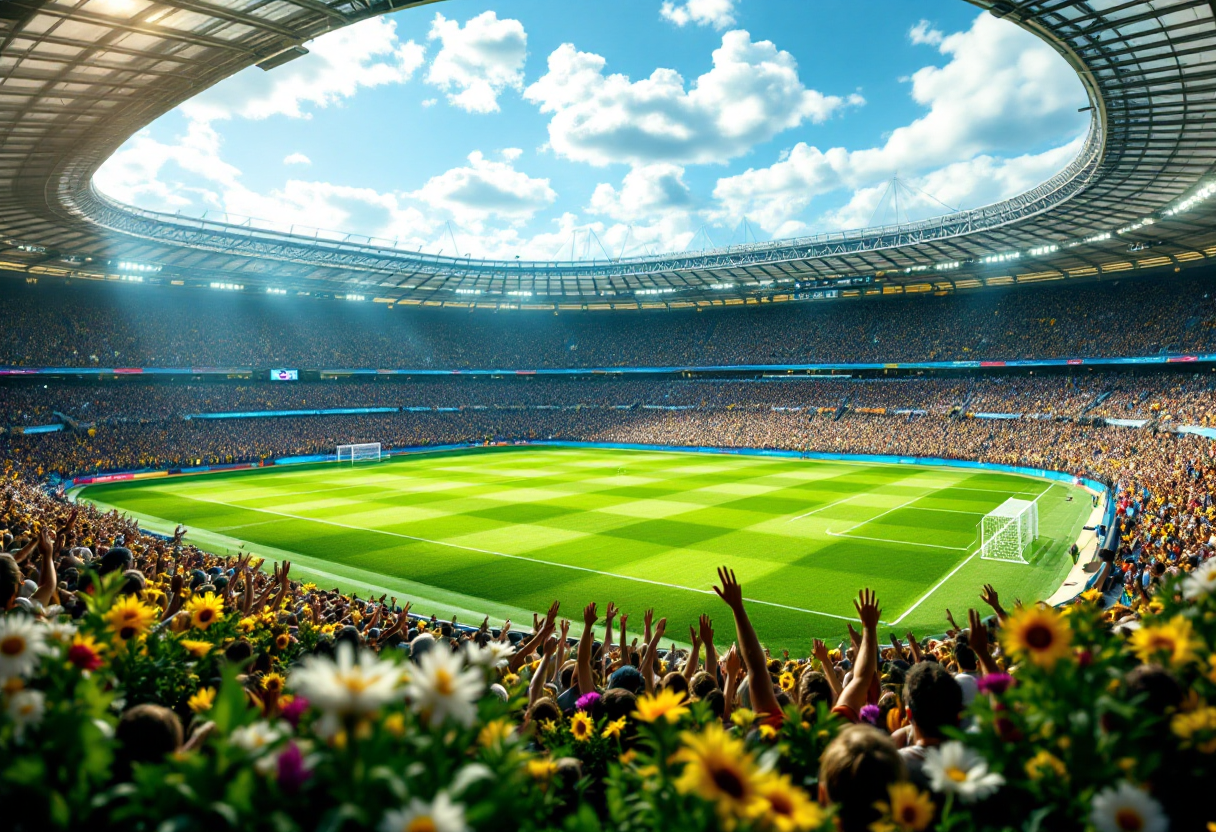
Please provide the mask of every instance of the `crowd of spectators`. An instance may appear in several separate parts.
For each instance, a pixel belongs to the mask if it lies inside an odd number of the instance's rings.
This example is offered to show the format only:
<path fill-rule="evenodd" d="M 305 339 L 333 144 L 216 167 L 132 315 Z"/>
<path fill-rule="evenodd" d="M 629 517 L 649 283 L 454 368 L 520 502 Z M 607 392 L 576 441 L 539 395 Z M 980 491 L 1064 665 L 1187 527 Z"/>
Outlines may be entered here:
<path fill-rule="evenodd" d="M 1023 287 L 944 297 L 913 297 L 681 311 L 562 312 L 429 309 L 304 298 L 233 295 L 199 289 L 140 286 L 0 286 L 7 324 L 0 332 L 0 365 L 34 367 L 238 367 L 459 369 L 672 366 L 1129 356 L 1216 351 L 1216 303 L 1209 278 L 1187 276 L 1166 280 L 1126 280 L 1071 286 Z"/>
<path fill-rule="evenodd" d="M 216 382 L 201 384 L 131 382 L 30 384 L 19 382 L 0 387 L 0 427 L 44 425 L 66 418 L 84 424 L 172 419 L 201 414 L 386 407 L 447 409 L 590 408 L 638 408 L 757 409 L 774 408 L 878 410 L 921 410 L 937 414 L 960 412 L 1019 413 L 1073 418 L 1084 415 L 1108 418 L 1141 419 L 1207 426 L 1216 416 L 1216 372 L 1186 375 L 1094 373 L 1080 375 L 932 377 L 914 376 L 875 378 L 782 376 L 756 379 L 637 379 L 623 378 L 548 380 L 539 377 L 473 378 L 427 381 Z"/>

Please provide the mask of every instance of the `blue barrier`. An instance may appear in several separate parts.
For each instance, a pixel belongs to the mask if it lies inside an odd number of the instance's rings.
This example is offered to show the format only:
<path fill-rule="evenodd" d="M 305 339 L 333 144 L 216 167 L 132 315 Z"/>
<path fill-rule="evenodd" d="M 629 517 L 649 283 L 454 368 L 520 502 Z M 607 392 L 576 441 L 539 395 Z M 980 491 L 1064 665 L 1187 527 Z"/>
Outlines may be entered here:
<path fill-rule="evenodd" d="M 400 412 L 398 407 L 368 407 L 366 408 L 345 408 L 239 412 L 225 412 L 190 414 L 183 416 L 187 420 L 213 420 L 255 418 L 309 416 L 379 414 Z"/>

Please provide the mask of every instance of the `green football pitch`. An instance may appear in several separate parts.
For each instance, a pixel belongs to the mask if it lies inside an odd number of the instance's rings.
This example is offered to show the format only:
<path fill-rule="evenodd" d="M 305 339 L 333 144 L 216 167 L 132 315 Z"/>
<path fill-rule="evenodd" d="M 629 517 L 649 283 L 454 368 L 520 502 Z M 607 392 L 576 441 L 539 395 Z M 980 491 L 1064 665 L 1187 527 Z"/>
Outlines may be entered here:
<path fill-rule="evenodd" d="M 735 569 L 760 637 L 772 648 L 807 653 L 812 636 L 838 639 L 853 616 L 852 598 L 867 585 L 879 594 L 885 624 L 899 632 L 941 633 L 947 607 L 961 620 L 987 581 L 1007 599 L 1040 600 L 1060 585 L 1072 564 L 1067 552 L 1092 509 L 1088 492 L 1027 477 L 954 469 L 812 461 L 744 456 L 532 446 L 408 456 L 377 463 L 335 464 L 89 486 L 81 498 L 137 516 L 144 527 L 164 532 L 183 522 L 194 545 L 216 552 L 251 551 L 270 560 L 291 559 L 293 577 L 366 595 L 385 593 L 413 601 L 415 611 L 477 624 L 485 613 L 530 630 L 533 613 L 560 599 L 563 616 L 580 623 L 584 604 L 613 602 L 629 616 L 629 630 L 639 635 L 646 607 L 669 619 L 668 634 L 681 644 L 700 613 L 712 614 L 719 643 L 735 637 L 727 609 L 711 591 L 719 564 Z M 1024 565 L 983 560 L 976 554 L 980 518 L 1011 496 L 1038 500 L 1041 537 Z"/>

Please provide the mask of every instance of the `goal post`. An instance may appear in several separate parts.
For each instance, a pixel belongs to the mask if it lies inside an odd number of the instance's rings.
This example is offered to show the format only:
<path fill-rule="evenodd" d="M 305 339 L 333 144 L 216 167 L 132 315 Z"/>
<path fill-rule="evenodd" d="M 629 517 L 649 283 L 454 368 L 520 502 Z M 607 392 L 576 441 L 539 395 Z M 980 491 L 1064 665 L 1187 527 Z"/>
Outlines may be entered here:
<path fill-rule="evenodd" d="M 1033 501 L 1010 498 L 981 519 L 981 558 L 985 559 L 1027 564 L 1026 554 L 1039 535 L 1038 503 Z"/>
<path fill-rule="evenodd" d="M 380 461 L 382 453 L 381 443 L 362 443 L 341 445 L 337 446 L 337 458 L 338 462 L 350 461 L 352 465 L 357 462 L 366 461 Z"/>

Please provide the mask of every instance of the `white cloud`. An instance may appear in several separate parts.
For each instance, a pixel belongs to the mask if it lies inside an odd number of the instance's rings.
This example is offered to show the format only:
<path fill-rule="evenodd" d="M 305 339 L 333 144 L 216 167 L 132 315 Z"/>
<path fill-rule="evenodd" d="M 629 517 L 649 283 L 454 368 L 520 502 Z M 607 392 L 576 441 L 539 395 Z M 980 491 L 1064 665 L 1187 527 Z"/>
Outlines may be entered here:
<path fill-rule="evenodd" d="M 1049 46 L 1015 26 L 982 13 L 969 30 L 943 37 L 938 50 L 950 59 L 943 67 L 927 66 L 912 75 L 912 98 L 928 110 L 921 118 L 892 132 L 884 145 L 852 152 L 840 147 L 825 150 L 800 142 L 774 165 L 718 180 L 714 193 L 721 206 L 720 218 L 753 217 L 769 232 L 791 231 L 791 224 L 819 196 L 842 187 L 862 190 L 901 173 L 906 176 L 951 166 L 959 162 L 1042 145 L 1046 136 L 1058 142 L 1054 151 L 1023 159 L 1054 160 L 1088 124 L 1088 117 L 1076 112 L 1087 100 L 1074 71 Z M 1017 193 L 1020 177 L 992 180 L 1003 187 L 986 189 L 994 201 Z M 976 202 L 960 189 L 953 189 L 958 201 Z M 857 217 L 858 213 L 844 209 L 839 217 Z M 1038 170 L 1036 163 L 1024 162 L 1026 170 Z M 979 180 L 962 179 L 975 189 Z"/>
<path fill-rule="evenodd" d="M 625 177 L 620 190 L 607 183 L 598 184 L 587 209 L 590 213 L 607 216 L 625 223 L 648 218 L 667 216 L 674 212 L 687 212 L 694 203 L 689 189 L 683 180 L 684 168 L 675 165 L 661 163 L 632 169 Z"/>
<path fill-rule="evenodd" d="M 945 36 L 941 31 L 933 28 L 930 22 L 922 19 L 914 26 L 909 31 L 908 36 L 912 44 L 917 45 L 921 45 L 940 46 L 944 40 Z"/>
<path fill-rule="evenodd" d="M 468 157 L 469 165 L 452 169 L 433 177 L 410 196 L 428 205 L 448 212 L 460 221 L 476 226 L 490 217 L 523 223 L 558 197 L 547 179 L 533 178 L 513 167 L 513 162 L 518 156 L 517 148 L 501 153 L 505 161 L 499 162 L 488 159 L 480 152 L 473 152 Z"/>
<path fill-rule="evenodd" d="M 721 47 L 713 52 L 713 68 L 686 89 L 683 77 L 671 69 L 656 69 L 648 79 L 634 82 L 622 74 L 604 75 L 606 60 L 600 55 L 577 51 L 573 45 L 563 44 L 548 57 L 548 72 L 525 90 L 525 97 L 553 116 L 549 125 L 550 146 L 559 156 L 600 166 L 622 161 L 636 166 L 660 162 L 675 164 L 721 163 L 747 152 L 753 146 L 808 120 L 821 123 L 847 103 L 861 103 L 860 97 L 847 100 L 803 87 L 794 58 L 768 41 L 753 42 L 745 30 L 725 33 Z"/>
<path fill-rule="evenodd" d="M 680 27 L 693 23 L 700 26 L 711 26 L 720 30 L 734 25 L 735 0 L 688 0 L 682 4 L 666 0 L 662 4 L 660 11 L 662 17 Z"/>
<path fill-rule="evenodd" d="M 299 152 L 293 152 L 284 158 L 283 163 L 285 165 L 311 165 L 312 163 L 310 158 L 304 154 Z"/>
<path fill-rule="evenodd" d="M 182 105 L 181 111 L 190 119 L 204 121 L 240 116 L 251 119 L 262 119 L 276 115 L 300 118 L 308 118 L 308 105 L 324 108 L 351 97 L 362 87 L 374 87 L 408 82 L 424 60 L 425 48 L 412 41 L 401 43 L 396 36 L 396 22 L 379 16 L 322 36 L 308 44 L 311 53 L 268 72 L 251 67 Z"/>
<path fill-rule="evenodd" d="M 434 106 L 438 103 L 438 99 L 434 98 L 430 98 L 422 101 L 421 106 L 425 108 L 429 108 Z"/>
<path fill-rule="evenodd" d="M 436 14 L 428 39 L 441 41 L 442 45 L 428 72 L 427 83 L 446 91 L 450 104 L 472 113 L 490 113 L 499 111 L 498 97 L 506 88 L 523 89 L 523 70 L 527 52 L 527 37 L 524 27 L 517 19 L 499 19 L 492 10 L 468 20 L 463 28 L 457 21 L 447 19 L 441 14 Z"/>

